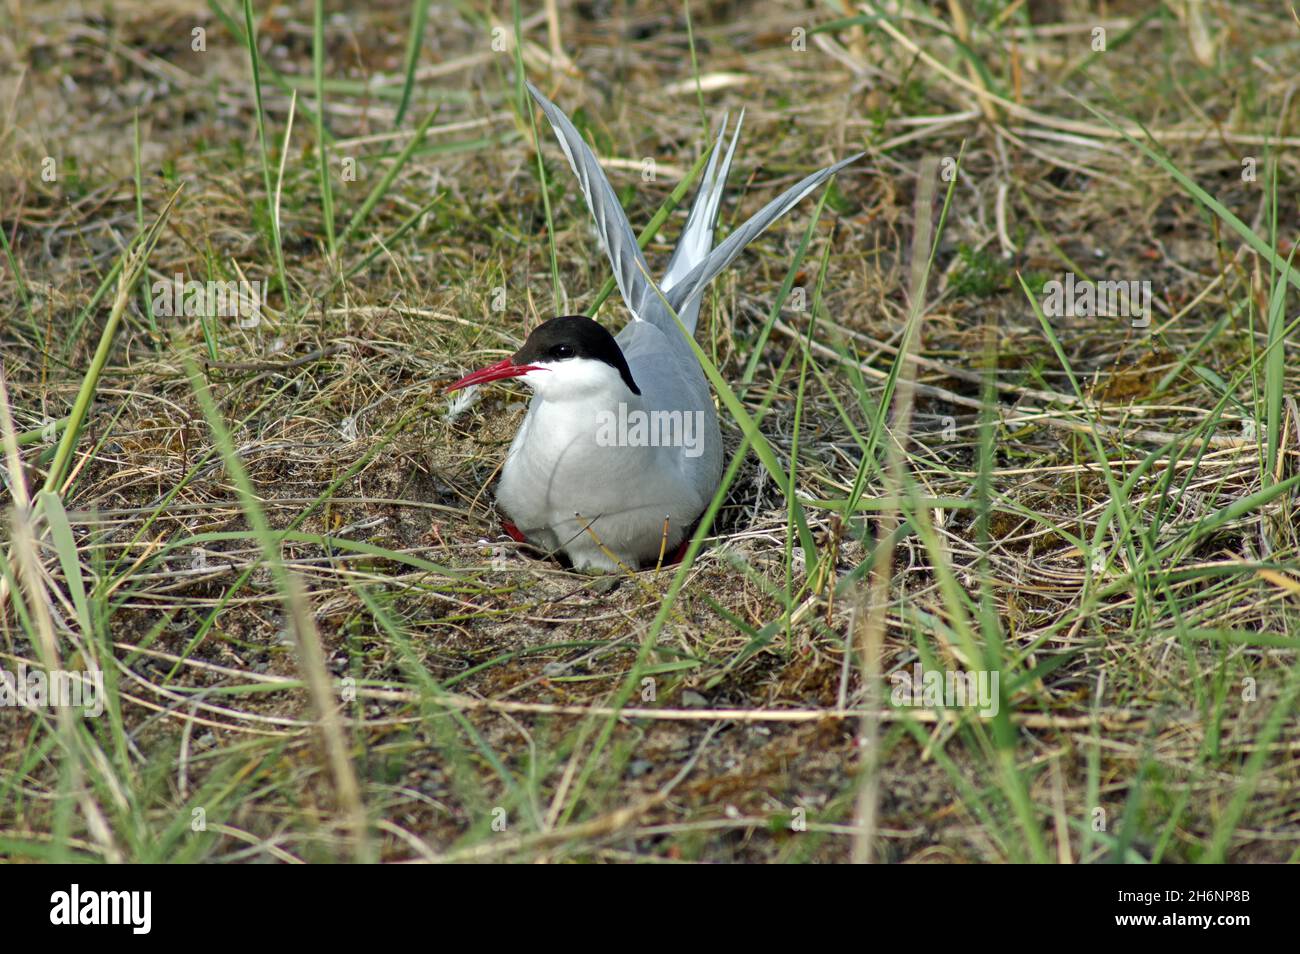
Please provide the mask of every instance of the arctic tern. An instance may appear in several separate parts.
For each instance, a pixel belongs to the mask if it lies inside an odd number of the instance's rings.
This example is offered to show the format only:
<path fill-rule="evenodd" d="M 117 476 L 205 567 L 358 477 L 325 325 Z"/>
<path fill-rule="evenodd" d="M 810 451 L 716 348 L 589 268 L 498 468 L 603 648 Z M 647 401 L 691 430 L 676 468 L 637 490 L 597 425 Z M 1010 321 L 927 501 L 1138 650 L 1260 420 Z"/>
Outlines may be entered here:
<path fill-rule="evenodd" d="M 526 86 L 548 120 L 579 183 L 631 320 L 615 337 L 588 316 L 556 316 L 535 328 L 515 355 L 459 379 L 449 390 L 518 377 L 534 391 L 529 409 L 506 457 L 496 496 L 512 536 L 552 553 L 564 553 L 577 570 L 600 571 L 653 565 L 680 545 L 719 487 L 723 458 L 718 418 L 708 383 L 687 337 L 694 334 L 703 292 L 746 246 L 830 176 L 863 155 L 859 153 L 808 176 L 773 200 L 714 248 L 714 230 L 744 113 L 727 145 L 725 117 L 686 223 L 662 279 L 656 286 L 622 206 L 596 158 L 566 115 L 529 82 Z"/>

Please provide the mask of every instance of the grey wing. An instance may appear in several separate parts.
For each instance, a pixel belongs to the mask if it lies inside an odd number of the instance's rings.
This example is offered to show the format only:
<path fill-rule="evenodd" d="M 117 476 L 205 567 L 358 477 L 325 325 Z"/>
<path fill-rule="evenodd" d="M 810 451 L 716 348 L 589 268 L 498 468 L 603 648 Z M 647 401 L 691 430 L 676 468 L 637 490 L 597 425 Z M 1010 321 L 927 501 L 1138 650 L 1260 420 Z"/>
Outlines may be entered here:
<path fill-rule="evenodd" d="M 576 176 L 597 228 L 601 243 L 611 263 L 615 280 L 626 304 L 636 318 L 642 317 L 646 298 L 653 295 L 648 268 L 624 211 L 597 159 L 565 114 L 529 81 L 527 88 L 546 116 Z"/>
<path fill-rule="evenodd" d="M 696 266 L 666 292 L 665 297 L 674 311 L 679 313 L 697 299 L 711 281 L 722 271 L 757 237 L 818 186 L 844 167 L 862 157 L 866 153 L 859 153 L 808 176 L 766 205 L 711 252 L 705 261 Z"/>

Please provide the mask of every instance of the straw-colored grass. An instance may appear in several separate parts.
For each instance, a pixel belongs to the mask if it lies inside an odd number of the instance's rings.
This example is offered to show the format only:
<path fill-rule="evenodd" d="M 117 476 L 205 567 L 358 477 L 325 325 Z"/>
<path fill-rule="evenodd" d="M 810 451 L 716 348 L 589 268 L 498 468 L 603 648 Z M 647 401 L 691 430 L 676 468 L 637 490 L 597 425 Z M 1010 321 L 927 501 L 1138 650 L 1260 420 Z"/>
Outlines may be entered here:
<path fill-rule="evenodd" d="M 0 522 L 0 671 L 39 666 L 105 673 L 104 714 L 0 706 L 0 860 L 1286 861 L 1300 859 L 1300 625 L 1296 288 L 1299 24 L 1278 4 L 1021 3 L 691 4 L 438 5 L 125 1 L 95 19 L 43 3 L 0 23 L 0 418 L 6 518 Z M 527 395 L 514 384 L 448 397 L 446 383 L 513 350 L 535 323 L 584 311 L 616 328 L 625 318 L 568 167 L 522 93 L 525 74 L 563 106 L 602 158 L 656 269 L 666 262 L 720 113 L 747 111 L 721 233 L 806 172 L 862 148 L 869 154 L 748 250 L 706 298 L 697 344 L 718 391 L 729 468 L 683 564 L 631 575 L 583 576 L 521 550 L 501 530 L 491 487 Z M 998 713 L 891 704 L 892 676 L 916 667 L 999 674 Z M 269 295 L 259 323 L 158 309 L 153 286 L 179 275 L 199 281 L 260 280 Z M 1080 280 L 1150 282 L 1150 320 L 1051 315 L 1043 284 L 1071 273 Z"/>

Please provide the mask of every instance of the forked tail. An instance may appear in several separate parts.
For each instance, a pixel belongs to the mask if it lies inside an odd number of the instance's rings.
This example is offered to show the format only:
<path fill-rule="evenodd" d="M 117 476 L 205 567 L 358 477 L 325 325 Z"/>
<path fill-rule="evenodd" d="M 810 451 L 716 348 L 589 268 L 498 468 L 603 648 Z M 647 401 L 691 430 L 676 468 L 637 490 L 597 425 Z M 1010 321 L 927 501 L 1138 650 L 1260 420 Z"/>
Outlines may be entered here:
<path fill-rule="evenodd" d="M 695 330 L 702 294 L 712 280 L 740 254 L 746 246 L 834 173 L 863 156 L 858 154 L 812 174 L 770 202 L 714 249 L 713 236 L 728 173 L 739 136 L 739 122 L 724 156 L 722 151 L 727 122 L 725 118 L 687 221 L 659 288 L 654 284 L 632 228 L 599 162 L 565 114 L 529 82 L 527 88 L 544 112 L 576 176 L 596 226 L 600 241 L 611 263 L 616 284 L 635 320 L 643 320 L 668 330 L 675 330 L 675 323 L 665 307 L 665 300 L 691 334 Z"/>

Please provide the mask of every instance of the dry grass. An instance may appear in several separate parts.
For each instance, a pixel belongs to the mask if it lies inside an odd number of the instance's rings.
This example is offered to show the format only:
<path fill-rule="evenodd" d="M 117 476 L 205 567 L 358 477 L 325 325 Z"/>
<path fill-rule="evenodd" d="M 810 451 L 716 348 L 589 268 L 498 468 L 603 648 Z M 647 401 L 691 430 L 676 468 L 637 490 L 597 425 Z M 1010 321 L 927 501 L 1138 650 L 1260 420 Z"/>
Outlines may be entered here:
<path fill-rule="evenodd" d="M 677 567 L 620 578 L 587 578 L 523 553 L 500 532 L 490 486 L 525 405 L 520 388 L 495 388 L 453 413 L 443 385 L 519 342 L 537 321 L 590 307 L 608 272 L 565 164 L 543 141 L 562 301 L 553 301 L 547 219 L 527 115 L 517 109 L 514 57 L 490 46 L 510 8 L 431 9 L 409 108 L 396 129 L 411 9 L 395 2 L 326 16 L 324 74 L 336 238 L 430 112 L 430 129 L 362 224 L 330 256 L 315 142 L 311 4 L 257 10 L 272 183 L 284 158 L 279 230 L 289 295 L 279 285 L 240 7 L 139 1 L 114 4 L 111 19 L 66 16 L 53 4 L 2 15 L 0 222 L 13 255 L 0 284 L 0 346 L 26 486 L 40 489 L 110 313 L 118 258 L 183 185 L 126 308 L 60 491 L 76 555 L 24 507 L 6 522 L 0 667 L 50 660 L 35 636 L 47 616 L 66 668 L 105 667 L 115 705 L 86 724 L 0 708 L 0 858 L 847 861 L 859 834 L 874 857 L 892 861 L 1295 860 L 1299 853 L 1297 671 L 1296 336 L 1282 335 L 1283 380 L 1266 374 L 1271 266 L 1121 133 L 1148 131 L 1171 161 L 1287 259 L 1297 232 L 1296 23 L 1277 4 L 1205 3 L 1206 39 L 1177 17 L 1182 4 L 991 3 L 883 5 L 887 20 L 839 24 L 792 48 L 792 31 L 861 15 L 854 5 L 694 4 L 692 26 L 707 118 L 746 108 L 724 230 L 800 175 L 860 147 L 869 159 L 837 177 L 788 300 L 745 387 L 739 383 L 815 206 L 811 200 L 747 252 L 706 301 L 699 340 L 753 414 L 787 471 L 798 421 L 796 483 L 814 546 L 802 548 L 786 490 L 749 454 L 676 598 L 665 601 Z M 684 18 L 675 5 L 559 4 L 558 35 L 526 11 L 524 67 L 592 137 L 637 229 L 656 212 L 706 143 Z M 996 721 L 962 710 L 894 708 L 862 672 L 910 670 L 917 661 L 945 670 L 998 665 L 1007 699 Z M 1023 290 L 1070 271 L 1095 279 L 1149 280 L 1156 294 L 1150 328 L 1109 317 L 1041 323 Z M 194 279 L 260 278 L 272 287 L 264 322 L 151 315 L 148 284 L 179 273 Z M 962 157 L 922 308 L 908 302 L 914 199 L 923 159 Z M 878 512 L 902 512 L 883 605 L 870 600 Z M 916 386 L 909 433 L 889 427 L 889 376 L 901 349 Z M 235 447 L 223 457 L 186 368 L 195 363 Z M 268 561 L 236 464 L 283 543 Z M 343 703 L 332 733 L 308 687 L 327 673 Z M 873 607 L 884 625 L 870 667 L 857 650 Z M 953 6 L 973 23 L 965 58 L 947 31 Z M 667 261 L 680 213 L 648 245 L 651 264 Z M 906 472 L 901 492 L 881 502 L 890 451 Z M 825 280 L 803 383 L 800 370 L 819 276 Z M 864 507 L 841 518 L 861 473 Z M 1108 53 L 1089 49 L 1096 26 L 1107 29 Z M 723 415 L 729 457 L 742 431 Z M 622 322 L 616 294 L 600 317 Z"/>

